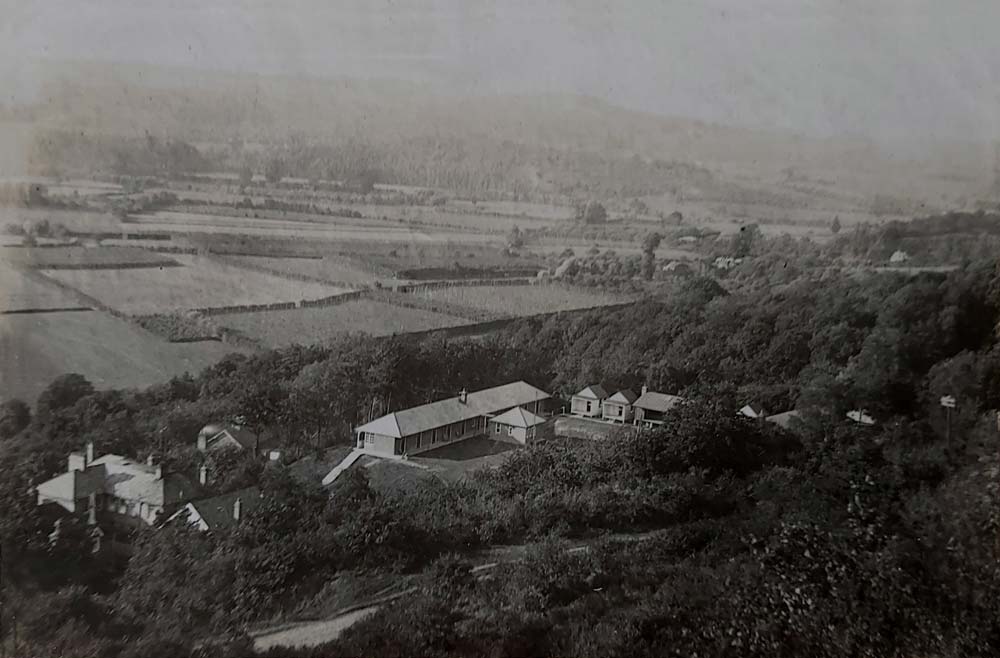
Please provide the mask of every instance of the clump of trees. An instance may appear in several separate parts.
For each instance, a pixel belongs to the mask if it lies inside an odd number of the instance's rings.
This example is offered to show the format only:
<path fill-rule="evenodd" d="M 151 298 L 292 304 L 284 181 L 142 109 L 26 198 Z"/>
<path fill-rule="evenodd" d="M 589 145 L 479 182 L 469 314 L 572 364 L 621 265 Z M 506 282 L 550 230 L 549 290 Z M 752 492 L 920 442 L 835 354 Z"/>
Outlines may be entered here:
<path fill-rule="evenodd" d="M 992 261 L 943 275 L 831 277 L 818 287 L 807 278 L 728 294 L 712 280 L 695 277 L 668 295 L 627 307 L 520 321 L 490 339 L 471 341 L 348 338 L 324 348 L 301 347 L 228 357 L 205 371 L 141 391 L 99 391 L 77 374 L 54 381 L 0 452 L 0 528 L 8 599 L 4 610 L 16 607 L 23 650 L 34 655 L 185 655 L 201 637 L 232 639 L 217 655 L 243 655 L 247 625 L 292 611 L 337 573 L 359 570 L 426 572 L 415 593 L 364 621 L 313 655 L 460 655 L 501 649 L 519 655 L 720 655 L 725 656 L 996 655 L 1000 633 L 994 604 L 1000 591 L 996 530 L 1000 525 L 1000 481 L 989 457 L 1000 450 L 993 411 L 1000 407 L 1000 347 L 997 343 L 997 266 Z M 48 542 L 53 523 L 25 492 L 34 484 L 65 469 L 65 454 L 93 438 L 99 449 L 140 457 L 154 450 L 173 468 L 197 465 L 194 437 L 206 421 L 241 416 L 260 432 L 302 452 L 347 439 L 346 427 L 389 411 L 518 378 L 564 395 L 594 382 L 679 393 L 691 401 L 672 410 L 661 431 L 623 434 L 603 442 L 554 441 L 516 452 L 500 467 L 461 482 L 426 481 L 405 493 L 382 489 L 351 470 L 328 496 L 278 466 L 220 461 L 212 485 L 222 490 L 256 483 L 268 500 L 233 533 L 210 537 L 178 528 L 140 534 L 128 564 L 109 564 L 88 554 L 83 531 L 70 523 L 54 546 Z M 503 577 L 470 579 L 476 548 L 523 543 L 522 560 L 503 567 Z M 802 419 L 792 432 L 733 413 L 749 400 L 773 411 L 798 408 Z M 864 407 L 879 421 L 864 428 L 843 421 L 846 410 Z M 936 401 L 946 392 L 960 401 L 949 427 Z M 567 553 L 563 539 L 589 540 L 589 550 Z M 290 649 L 273 655 L 311 655 Z"/>

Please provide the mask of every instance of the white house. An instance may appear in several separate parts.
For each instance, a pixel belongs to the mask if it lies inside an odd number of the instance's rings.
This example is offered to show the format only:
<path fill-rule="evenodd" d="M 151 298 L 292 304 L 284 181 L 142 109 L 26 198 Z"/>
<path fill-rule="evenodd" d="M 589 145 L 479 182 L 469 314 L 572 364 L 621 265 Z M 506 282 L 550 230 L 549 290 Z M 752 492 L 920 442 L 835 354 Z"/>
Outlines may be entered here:
<path fill-rule="evenodd" d="M 896 250 L 890 257 L 889 262 L 895 264 L 899 264 L 907 262 L 909 259 L 909 255 L 904 251 L 900 250 Z"/>
<path fill-rule="evenodd" d="M 110 520 L 120 525 L 155 524 L 161 514 L 168 513 L 201 493 L 201 487 L 181 474 L 164 472 L 162 466 L 149 462 L 142 464 L 118 455 L 109 454 L 95 459 L 93 443 L 88 443 L 84 452 L 69 454 L 67 472 L 39 484 L 35 489 L 38 505 L 53 503 L 70 512 L 80 513 L 92 508 L 105 520 Z"/>
<path fill-rule="evenodd" d="M 638 396 L 629 389 L 625 389 L 617 392 L 605 400 L 602 405 L 602 418 L 608 421 L 625 423 L 631 421 L 634 413 L 632 405 L 637 400 Z"/>
<path fill-rule="evenodd" d="M 586 417 L 600 417 L 602 414 L 602 404 L 608 397 L 607 391 L 599 384 L 586 387 L 571 397 L 571 407 L 570 411 L 574 415 Z"/>

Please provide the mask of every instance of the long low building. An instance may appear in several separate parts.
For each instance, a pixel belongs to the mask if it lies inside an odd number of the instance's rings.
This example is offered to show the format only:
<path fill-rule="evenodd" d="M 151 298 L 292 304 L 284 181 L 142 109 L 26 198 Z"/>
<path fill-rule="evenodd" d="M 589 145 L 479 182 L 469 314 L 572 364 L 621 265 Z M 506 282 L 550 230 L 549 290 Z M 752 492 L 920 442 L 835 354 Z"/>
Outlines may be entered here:
<path fill-rule="evenodd" d="M 356 447 L 370 453 L 389 456 L 412 455 L 485 434 L 489 420 L 511 409 L 520 408 L 539 416 L 548 415 L 551 395 L 523 381 L 519 381 L 470 393 L 462 392 L 458 396 L 391 413 L 355 428 Z"/>

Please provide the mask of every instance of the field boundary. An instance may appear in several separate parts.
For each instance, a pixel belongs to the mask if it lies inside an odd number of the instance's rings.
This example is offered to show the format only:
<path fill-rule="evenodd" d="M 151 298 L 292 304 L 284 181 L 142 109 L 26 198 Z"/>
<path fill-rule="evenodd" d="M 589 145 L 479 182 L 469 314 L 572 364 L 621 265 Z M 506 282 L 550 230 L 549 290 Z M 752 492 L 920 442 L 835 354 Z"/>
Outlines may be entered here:
<path fill-rule="evenodd" d="M 6 310 L 0 310 L 0 314 L 26 314 L 49 313 L 78 312 L 93 311 L 93 307 L 83 306 L 77 306 L 73 307 L 57 307 L 33 308 Z"/>

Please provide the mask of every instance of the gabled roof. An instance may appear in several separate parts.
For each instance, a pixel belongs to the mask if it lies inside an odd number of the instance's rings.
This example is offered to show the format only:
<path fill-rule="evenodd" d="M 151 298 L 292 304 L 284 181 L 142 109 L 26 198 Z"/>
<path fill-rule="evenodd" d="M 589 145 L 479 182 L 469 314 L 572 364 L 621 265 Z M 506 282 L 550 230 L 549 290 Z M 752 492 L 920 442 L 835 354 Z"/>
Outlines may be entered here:
<path fill-rule="evenodd" d="M 167 473 L 157 478 L 157 468 L 117 455 L 109 454 L 96 459 L 85 469 L 64 473 L 38 485 L 37 491 L 46 497 L 74 500 L 85 498 L 92 493 L 102 493 L 126 500 L 145 503 L 162 507 L 182 502 L 200 493 L 200 487 L 184 476 L 176 473 Z"/>
<path fill-rule="evenodd" d="M 233 516 L 235 502 L 239 498 L 241 507 L 241 517 L 259 506 L 263 500 L 261 491 L 256 486 L 209 498 L 193 501 L 188 504 L 188 508 L 193 508 L 208 527 L 208 530 L 219 530 L 234 526 L 236 521 Z"/>
<path fill-rule="evenodd" d="M 574 397 L 597 400 L 602 400 L 607 399 L 608 395 L 605 389 L 600 384 L 596 384 L 587 387 L 575 394 Z"/>
<path fill-rule="evenodd" d="M 457 397 L 449 398 L 388 414 L 356 428 L 356 432 L 369 432 L 397 438 L 411 435 L 486 415 L 497 413 L 522 405 L 550 398 L 549 394 L 522 381 L 520 381 L 467 394 L 465 403 Z"/>
<path fill-rule="evenodd" d="M 547 422 L 545 419 L 531 412 L 519 407 L 515 407 L 502 414 L 491 419 L 491 422 L 517 427 L 524 428 L 532 427 Z"/>
<path fill-rule="evenodd" d="M 794 422 L 799 419 L 801 414 L 798 410 L 795 409 L 765 417 L 765 420 L 776 424 L 785 429 L 789 429 Z"/>
<path fill-rule="evenodd" d="M 470 393 L 467 397 L 467 404 L 477 409 L 483 414 L 497 413 L 517 406 L 526 405 L 537 401 L 546 400 L 551 397 L 548 393 L 523 381 L 518 381 Z"/>
<path fill-rule="evenodd" d="M 256 440 L 253 434 L 247 430 L 236 426 L 226 426 L 206 440 L 206 449 L 210 450 L 216 446 L 223 447 L 226 445 L 237 445 L 243 449 L 253 449 L 256 443 Z"/>
<path fill-rule="evenodd" d="M 740 409 L 738 413 L 750 418 L 759 418 L 766 415 L 766 413 L 762 406 L 755 404 L 747 404 Z"/>
<path fill-rule="evenodd" d="M 606 400 L 608 402 L 613 402 L 623 404 L 631 404 L 636 401 L 637 397 L 635 393 L 629 389 L 625 389 L 617 392 Z"/>
<path fill-rule="evenodd" d="M 647 391 L 634 402 L 632 406 L 646 410 L 660 412 L 666 412 L 684 400 L 683 398 L 673 395 L 650 391 Z"/>

